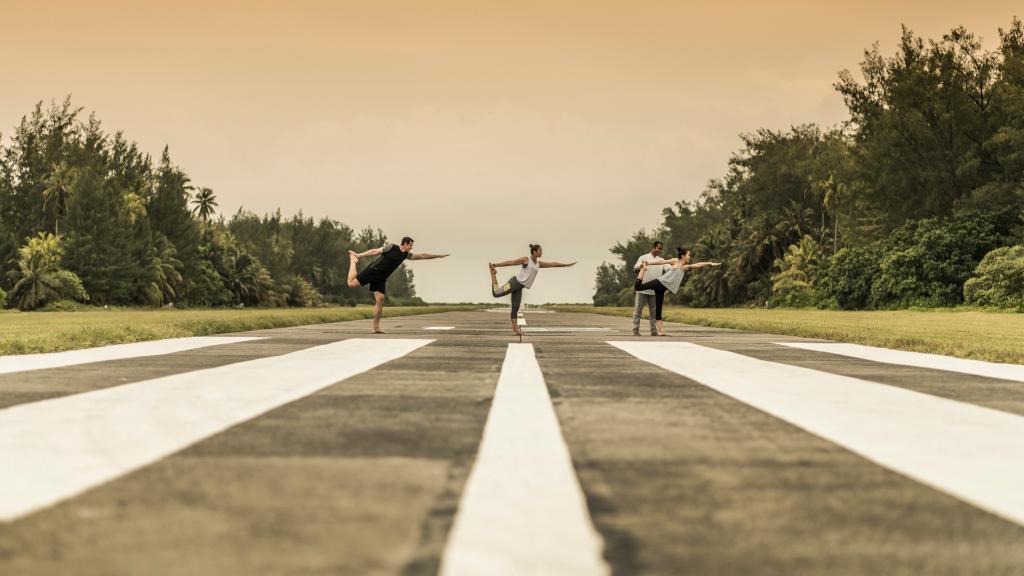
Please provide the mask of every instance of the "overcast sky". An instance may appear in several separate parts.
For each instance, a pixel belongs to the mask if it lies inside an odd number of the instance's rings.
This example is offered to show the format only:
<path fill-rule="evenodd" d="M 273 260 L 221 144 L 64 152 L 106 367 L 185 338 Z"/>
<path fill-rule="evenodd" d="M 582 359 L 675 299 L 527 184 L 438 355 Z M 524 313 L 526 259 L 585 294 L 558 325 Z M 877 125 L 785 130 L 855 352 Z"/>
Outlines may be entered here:
<path fill-rule="evenodd" d="M 716 2 L 564 0 L 528 1 L 185 1 L 153 3 L 135 1 L 0 0 L 0 129 L 6 136 L 35 103 L 72 95 L 75 104 L 95 112 L 108 130 L 120 130 L 157 158 L 164 144 L 197 186 L 211 186 L 228 216 L 239 208 L 332 217 L 353 227 L 380 226 L 391 238 L 413 235 L 418 251 L 454 253 L 448 260 L 413 263 L 418 294 L 430 301 L 482 301 L 489 297 L 486 262 L 525 255 L 530 242 L 542 243 L 547 258 L 580 261 L 576 268 L 544 270 L 525 298 L 528 303 L 590 301 L 596 266 L 612 258 L 607 249 L 639 228 L 657 226 L 661 209 L 677 200 L 697 198 L 709 179 L 722 176 L 740 133 L 809 122 L 831 125 L 846 119 L 845 107 L 832 86 L 840 69 L 856 69 L 865 49 L 878 40 L 885 54 L 892 54 L 904 22 L 920 35 L 936 37 L 961 23 L 993 45 L 1014 14 L 1024 15 L 1019 1 L 948 2 L 939 0 L 832 2 Z"/>

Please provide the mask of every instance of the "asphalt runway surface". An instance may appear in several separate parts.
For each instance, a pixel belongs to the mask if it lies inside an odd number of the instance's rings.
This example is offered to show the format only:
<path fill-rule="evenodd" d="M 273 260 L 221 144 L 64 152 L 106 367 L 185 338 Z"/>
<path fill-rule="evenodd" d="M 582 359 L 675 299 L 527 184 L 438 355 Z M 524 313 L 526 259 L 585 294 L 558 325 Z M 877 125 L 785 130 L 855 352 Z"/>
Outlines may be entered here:
<path fill-rule="evenodd" d="M 388 335 L 370 335 L 370 321 L 323 324 L 21 358 L 0 356 L 0 575 L 501 574 L 837 574 L 1024 575 L 1024 374 L 1019 367 L 958 361 L 781 336 L 667 323 L 668 337 L 632 337 L 630 319 L 587 314 L 527 312 L 523 342 L 511 334 L 506 313 L 477 311 L 384 319 Z"/>

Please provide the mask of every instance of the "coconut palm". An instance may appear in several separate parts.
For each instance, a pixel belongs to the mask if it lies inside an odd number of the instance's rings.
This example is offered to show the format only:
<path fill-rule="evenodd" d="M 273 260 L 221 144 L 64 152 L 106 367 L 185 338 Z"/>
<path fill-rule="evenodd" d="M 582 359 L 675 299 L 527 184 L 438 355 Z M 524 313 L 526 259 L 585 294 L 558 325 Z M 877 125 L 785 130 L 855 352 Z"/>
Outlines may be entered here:
<path fill-rule="evenodd" d="M 212 189 L 205 187 L 201 187 L 191 202 L 194 204 L 193 213 L 203 220 L 204 222 L 208 222 L 210 217 L 213 215 L 218 204 Z"/>
<path fill-rule="evenodd" d="M 183 279 L 181 272 L 183 264 L 177 257 L 177 252 L 174 246 L 164 235 L 158 234 L 155 241 L 154 252 L 150 260 L 150 269 L 152 276 L 152 280 L 145 290 L 146 301 L 155 306 L 174 302 L 177 294 L 177 290 Z"/>
<path fill-rule="evenodd" d="M 790 245 L 783 259 L 775 259 L 774 266 L 780 271 L 772 276 L 772 293 L 778 293 L 788 291 L 809 289 L 814 286 L 820 264 L 821 256 L 820 245 L 809 235 L 805 235 L 799 243 Z"/>
<path fill-rule="evenodd" d="M 29 239 L 27 243 L 18 250 L 17 268 L 12 275 L 15 280 L 12 293 L 16 306 L 22 310 L 32 310 L 46 303 L 68 297 L 83 301 L 88 297 L 77 276 L 73 273 L 62 269 L 59 264 L 63 251 L 55 235 L 40 232 L 37 236 Z"/>
<path fill-rule="evenodd" d="M 55 234 L 59 236 L 59 221 L 66 214 L 68 201 L 73 193 L 74 186 L 77 179 L 77 170 L 69 166 L 65 160 L 53 165 L 52 170 L 44 182 L 46 186 L 42 192 L 44 203 L 44 209 L 48 209 L 53 213 Z"/>

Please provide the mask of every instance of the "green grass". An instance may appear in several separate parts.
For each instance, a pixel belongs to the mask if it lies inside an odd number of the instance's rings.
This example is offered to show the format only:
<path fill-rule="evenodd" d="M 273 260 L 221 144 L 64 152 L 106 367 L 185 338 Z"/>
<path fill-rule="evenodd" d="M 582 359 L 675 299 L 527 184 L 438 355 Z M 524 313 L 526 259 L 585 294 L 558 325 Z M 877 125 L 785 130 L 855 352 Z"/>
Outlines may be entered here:
<path fill-rule="evenodd" d="M 345 307 L 234 310 L 228 309 L 155 310 L 151 309 L 131 309 L 36 312 L 0 311 L 0 355 L 49 352 L 176 337 L 199 336 L 262 329 L 365 319 L 372 317 L 372 306 Z M 385 307 L 383 318 L 469 309 L 465 306 L 418 306 L 414 307 Z"/>
<path fill-rule="evenodd" d="M 670 307 L 663 312 L 666 321 L 766 333 L 824 339 L 912 351 L 925 352 L 1000 362 L 1024 363 L 1024 314 L 1008 312 L 993 312 L 974 309 L 961 309 L 898 311 L 848 311 L 769 309 L 697 309 Z M 632 309 L 584 306 L 555 306 L 559 310 L 573 312 L 587 312 L 617 316 L 632 316 Z"/>

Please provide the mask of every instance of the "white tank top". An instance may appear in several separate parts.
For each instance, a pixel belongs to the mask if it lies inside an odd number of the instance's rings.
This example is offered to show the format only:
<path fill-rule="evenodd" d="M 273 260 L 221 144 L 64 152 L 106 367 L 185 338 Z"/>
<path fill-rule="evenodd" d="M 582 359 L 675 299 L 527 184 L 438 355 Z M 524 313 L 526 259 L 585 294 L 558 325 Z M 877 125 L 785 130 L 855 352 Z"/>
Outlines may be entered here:
<path fill-rule="evenodd" d="M 523 265 L 520 270 L 516 275 L 516 278 L 519 283 L 526 288 L 531 288 L 534 281 L 539 271 L 539 264 L 533 260 L 532 257 L 527 257 L 527 264 Z"/>

